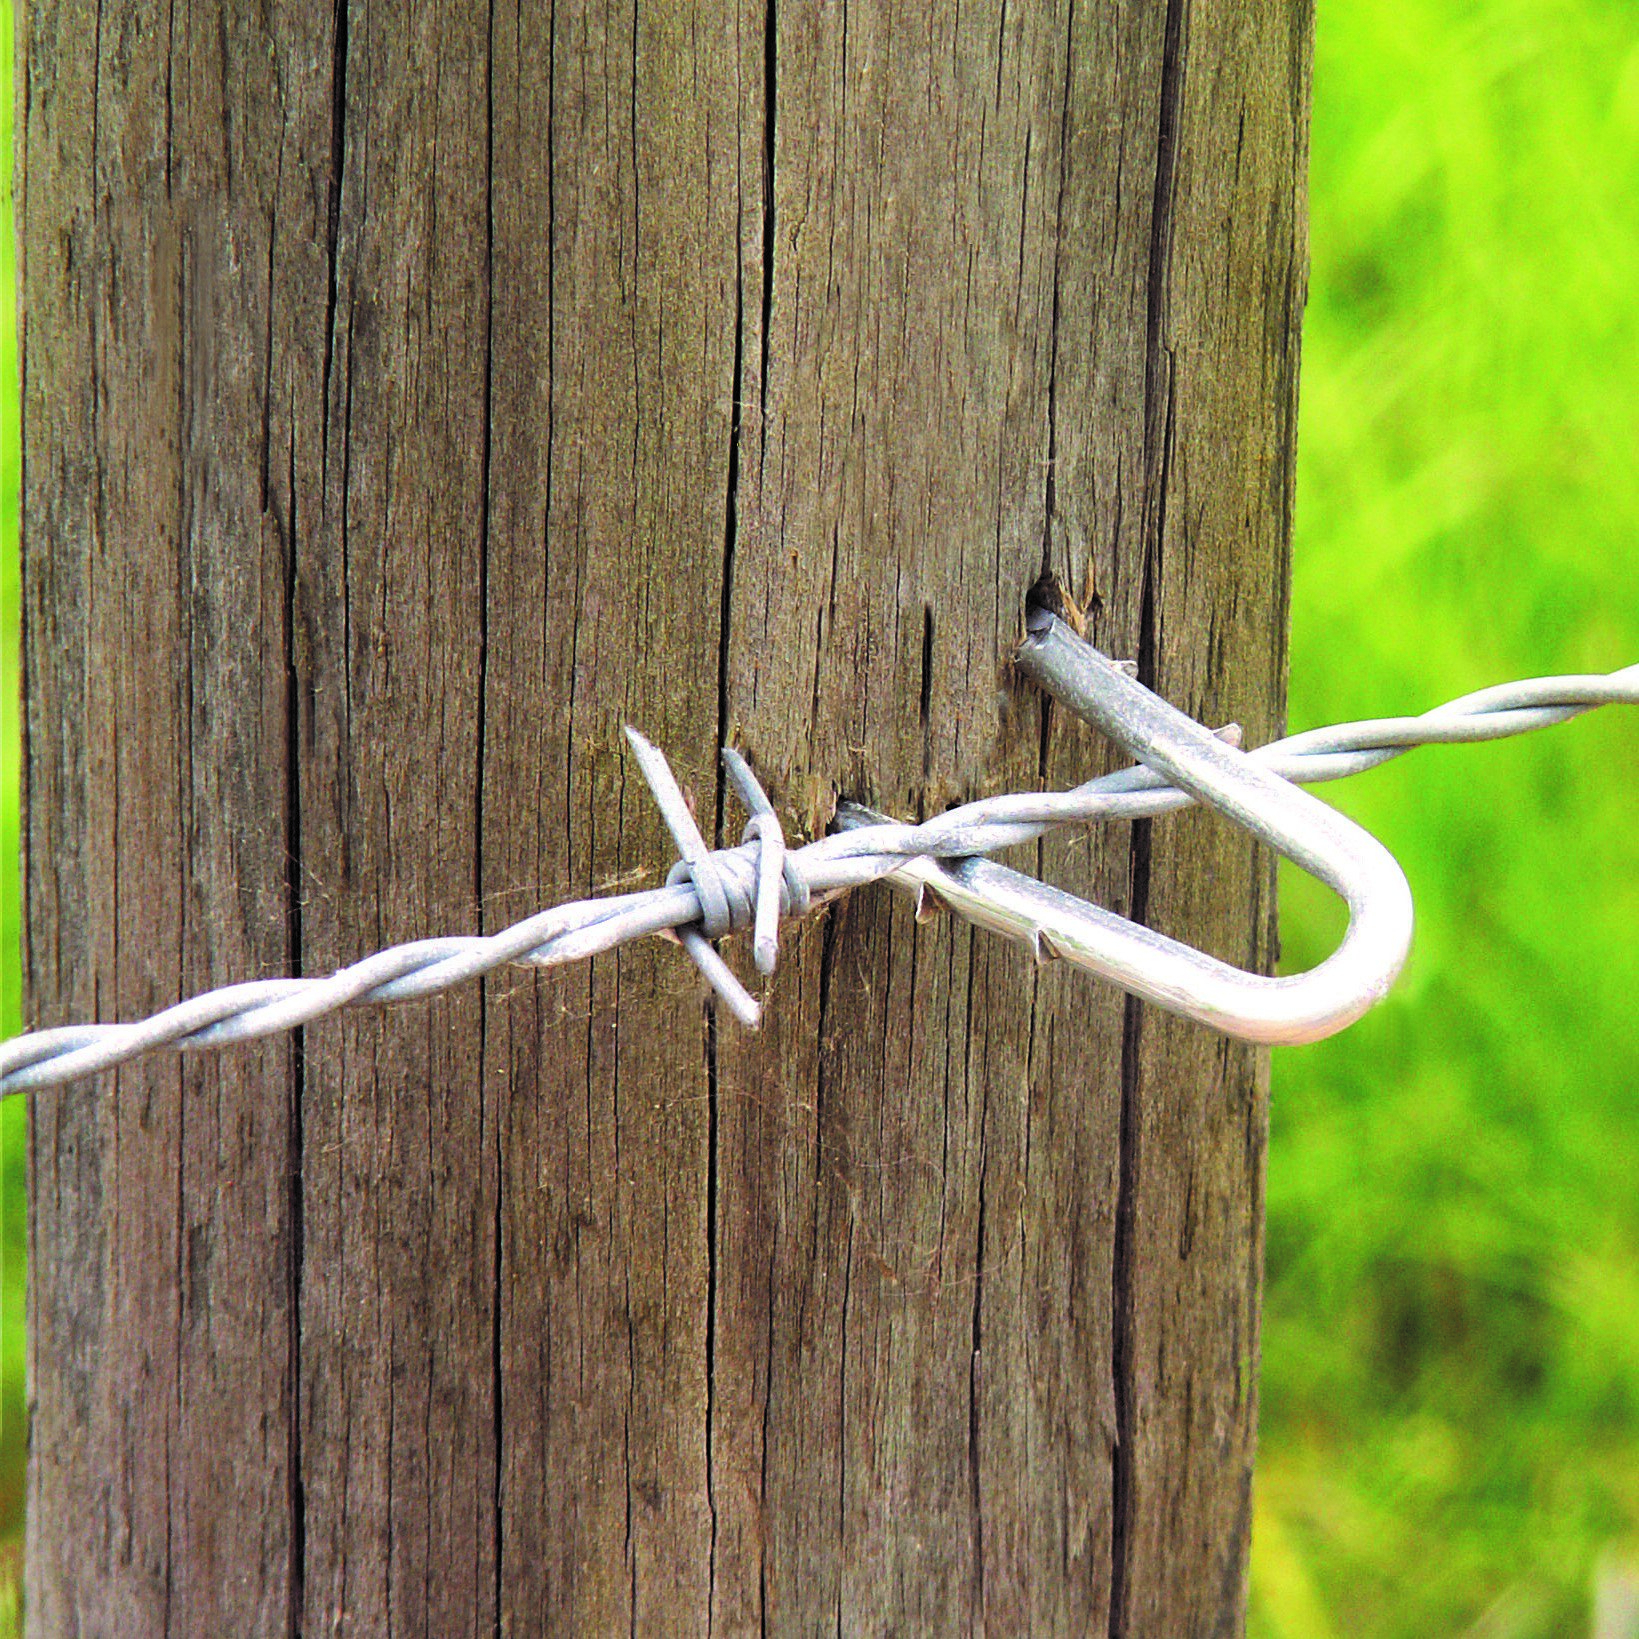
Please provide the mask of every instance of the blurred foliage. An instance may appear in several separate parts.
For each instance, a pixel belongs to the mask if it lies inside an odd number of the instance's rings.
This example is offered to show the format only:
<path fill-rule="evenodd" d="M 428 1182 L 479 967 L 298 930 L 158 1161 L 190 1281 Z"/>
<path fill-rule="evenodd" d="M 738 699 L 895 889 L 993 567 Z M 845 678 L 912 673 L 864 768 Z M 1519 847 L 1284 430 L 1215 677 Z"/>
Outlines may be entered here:
<path fill-rule="evenodd" d="M 1259 1639 L 1585 1636 L 1599 1558 L 1639 1552 L 1639 715 L 1611 711 L 1526 741 L 1420 753 L 1326 794 L 1377 831 L 1405 861 L 1421 912 L 1418 944 L 1402 987 L 1384 1007 L 1334 1042 L 1277 1055 L 1270 1155 L 1262 1446 L 1254 1532 L 1251 1631 Z M 1639 9 L 1626 0 L 1326 0 L 1319 13 L 1311 191 L 1313 270 L 1305 339 L 1291 695 L 1292 726 L 1422 708 L 1493 680 L 1560 670 L 1610 670 L 1639 656 Z M 23 1109 L 0 1104 L 0 1635 L 14 1630 L 22 1486 Z M 14 690 L 0 698 L 0 1029 L 18 1028 L 17 726 Z M 1317 961 L 1340 925 L 1336 908 L 1302 878 L 1282 878 L 1287 964 Z M 0 321 L 0 540 L 16 539 L 16 364 L 11 324 Z M 0 673 L 15 677 L 17 570 L 12 550 L 0 551 Z M 0 233 L 0 313 L 11 313 L 12 242 Z M 10 75 L 10 16 L 0 23 L 0 72 Z M 0 99 L 0 142 L 9 148 L 10 99 Z"/>
<path fill-rule="evenodd" d="M 1276 1055 L 1268 1191 L 1268 1256 L 1251 1630 L 1258 1638 L 1588 1635 L 1595 1562 L 1639 1550 L 1639 712 L 1609 711 L 1523 741 L 1424 751 L 1324 793 L 1379 834 L 1404 862 L 1417 899 L 1420 931 L 1405 979 L 1387 1005 L 1332 1043 Z M 1613 668 L 1639 660 L 1639 15 L 1631 0 L 1324 0 L 1319 8 L 1310 196 L 1312 263 L 1301 398 L 1290 709 L 1293 727 L 1407 711 L 1513 676 Z M 1322 892 L 1292 872 L 1282 877 L 1284 963 L 1295 970 L 1322 957 L 1342 918 Z"/>

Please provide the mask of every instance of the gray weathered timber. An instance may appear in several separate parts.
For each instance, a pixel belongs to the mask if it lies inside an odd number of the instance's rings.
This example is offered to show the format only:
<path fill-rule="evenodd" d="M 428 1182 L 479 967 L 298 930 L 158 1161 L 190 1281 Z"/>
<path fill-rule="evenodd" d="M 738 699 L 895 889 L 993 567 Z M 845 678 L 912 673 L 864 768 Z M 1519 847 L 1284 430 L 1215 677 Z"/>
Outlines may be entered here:
<path fill-rule="evenodd" d="M 714 763 L 721 737 L 745 746 L 796 831 L 821 827 L 838 792 L 910 816 L 971 794 L 1085 777 L 1112 755 L 1010 676 L 1026 592 L 1046 569 L 1087 611 L 1091 635 L 1191 712 L 1268 737 L 1281 722 L 1307 120 L 1308 3 L 646 0 L 643 5 L 193 6 L 41 0 L 21 8 L 17 119 L 23 294 L 27 976 L 31 1023 L 133 1015 L 219 981 L 331 967 L 394 939 L 498 926 L 530 908 L 665 867 L 667 840 L 621 750 L 626 720 L 664 746 L 723 838 L 739 833 Z M 1214 1634 L 1240 1628 L 1255 1422 L 1266 1060 L 871 890 L 789 931 L 760 1034 L 712 1021 L 693 968 L 662 944 L 204 1057 L 154 1060 L 38 1101 L 32 1133 L 30 1631 L 43 1634 L 1013 1633 Z M 1040 846 L 1053 878 L 1254 967 L 1272 957 L 1272 875 L 1244 836 L 1197 814 Z"/>

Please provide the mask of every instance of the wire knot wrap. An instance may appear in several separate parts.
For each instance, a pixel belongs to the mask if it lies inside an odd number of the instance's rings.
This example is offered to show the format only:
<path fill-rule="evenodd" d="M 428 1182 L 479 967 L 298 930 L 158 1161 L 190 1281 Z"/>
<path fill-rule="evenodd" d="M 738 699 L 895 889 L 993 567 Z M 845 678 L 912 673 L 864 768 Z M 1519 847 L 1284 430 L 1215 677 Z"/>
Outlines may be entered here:
<path fill-rule="evenodd" d="M 667 875 L 667 886 L 690 883 L 700 906 L 699 924 L 676 929 L 676 937 L 738 1018 L 755 1027 L 761 1011 L 709 942 L 749 927 L 754 930 L 754 957 L 760 972 L 771 975 L 777 962 L 778 925 L 782 916 L 802 915 L 811 907 L 812 891 L 798 859 L 788 850 L 776 811 L 746 760 L 731 748 L 723 748 L 724 767 L 750 817 L 739 850 L 710 850 L 662 752 L 629 726 L 626 735 L 681 857 Z"/>
<path fill-rule="evenodd" d="M 696 860 L 680 859 L 669 870 L 665 881 L 669 887 L 686 880 L 693 886 L 701 906 L 700 928 L 707 938 L 717 940 L 738 929 L 749 925 L 753 914 L 752 900 L 719 864 L 715 856 L 710 853 Z"/>
<path fill-rule="evenodd" d="M 705 937 L 715 940 L 752 928 L 760 939 L 766 919 L 776 931 L 779 919 L 805 914 L 812 902 L 811 891 L 794 856 L 787 851 L 777 817 L 757 814 L 748 824 L 739 848 L 711 851 L 695 859 L 681 858 L 667 871 L 666 886 L 689 883 L 700 900 L 701 914 L 698 925 Z M 758 951 L 760 971 L 773 971 L 773 944 L 766 964 Z"/>

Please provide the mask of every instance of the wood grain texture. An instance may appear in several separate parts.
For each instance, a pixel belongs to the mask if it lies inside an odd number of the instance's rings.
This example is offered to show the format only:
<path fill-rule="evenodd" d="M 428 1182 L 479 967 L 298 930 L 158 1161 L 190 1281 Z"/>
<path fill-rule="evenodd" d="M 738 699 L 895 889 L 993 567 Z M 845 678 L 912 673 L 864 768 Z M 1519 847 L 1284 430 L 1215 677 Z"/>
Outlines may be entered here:
<path fill-rule="evenodd" d="M 1281 723 L 1311 22 L 1307 3 L 683 0 L 254 8 L 42 0 L 22 12 L 17 115 L 23 292 L 27 976 L 34 1020 L 129 1016 L 234 977 L 326 969 L 405 937 L 495 928 L 543 904 L 663 870 L 668 843 L 619 741 L 631 721 L 668 749 L 708 828 L 735 840 L 713 747 L 744 745 L 797 833 L 822 827 L 839 792 L 911 816 L 984 792 L 1085 778 L 1112 754 L 1010 677 L 1026 591 L 1047 570 L 1087 608 L 1092 635 L 1188 710 L 1268 737 Z M 872 890 L 788 930 L 760 1034 L 711 1018 L 692 968 L 659 943 L 544 976 L 509 972 L 427 1004 L 324 1021 L 293 1039 L 124 1070 L 36 1105 L 32 1138 L 30 1625 L 33 1633 L 1238 1632 L 1255 1425 L 1266 1060 Z M 1272 960 L 1272 874 L 1248 841 L 1207 818 L 1044 841 L 1045 874 L 1242 962 Z"/>

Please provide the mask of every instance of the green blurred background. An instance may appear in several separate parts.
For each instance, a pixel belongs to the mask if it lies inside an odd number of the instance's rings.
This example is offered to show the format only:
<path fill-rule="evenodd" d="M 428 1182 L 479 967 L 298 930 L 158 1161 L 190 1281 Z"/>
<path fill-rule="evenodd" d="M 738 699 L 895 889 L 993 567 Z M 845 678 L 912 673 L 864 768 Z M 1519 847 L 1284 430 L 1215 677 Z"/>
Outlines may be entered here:
<path fill-rule="evenodd" d="M 1423 752 L 1325 793 L 1380 834 L 1407 866 L 1421 923 L 1408 973 L 1390 1002 L 1333 1042 L 1276 1054 L 1268 1188 L 1268 1272 L 1251 1600 L 1254 1639 L 1590 1636 L 1596 1591 L 1639 1566 L 1639 711 L 1608 711 L 1525 741 Z M 1311 180 L 1312 278 L 1304 345 L 1290 711 L 1292 726 L 1421 709 L 1494 680 L 1559 671 L 1608 671 L 1639 657 L 1639 6 L 1627 0 L 1319 0 Z M 15 1630 L 23 1493 L 23 1108 L 0 1104 L 0 1637 Z M 16 700 L 9 685 L 0 697 L 0 1031 L 19 1029 Z M 0 672 L 15 677 L 17 472 L 15 339 L 5 321 L 0 341 Z M 1308 966 L 1339 932 L 1338 908 L 1299 876 L 1282 880 L 1286 964 Z M 0 315 L 10 321 L 13 250 L 0 233 Z M 0 25 L 0 71 L 10 83 L 10 7 Z"/>
<path fill-rule="evenodd" d="M 1590 1635 L 1594 1581 L 1639 1558 L 1639 714 L 1617 708 L 1524 740 L 1420 752 L 1324 793 L 1379 834 L 1403 861 L 1417 900 L 1420 930 L 1406 976 L 1389 1003 L 1333 1042 L 1276 1054 L 1272 1102 L 1261 1452 L 1253 1543 L 1252 1632 L 1260 1638 Z M 1639 660 L 1639 6 L 1624 0 L 1319 0 L 1310 196 L 1312 264 L 1301 395 L 1290 706 L 1292 726 L 1419 709 L 1486 683 L 1538 673 L 1609 670 Z M 1290 872 L 1281 882 L 1285 962 L 1297 968 L 1319 958 L 1340 920 L 1321 892 Z"/>

